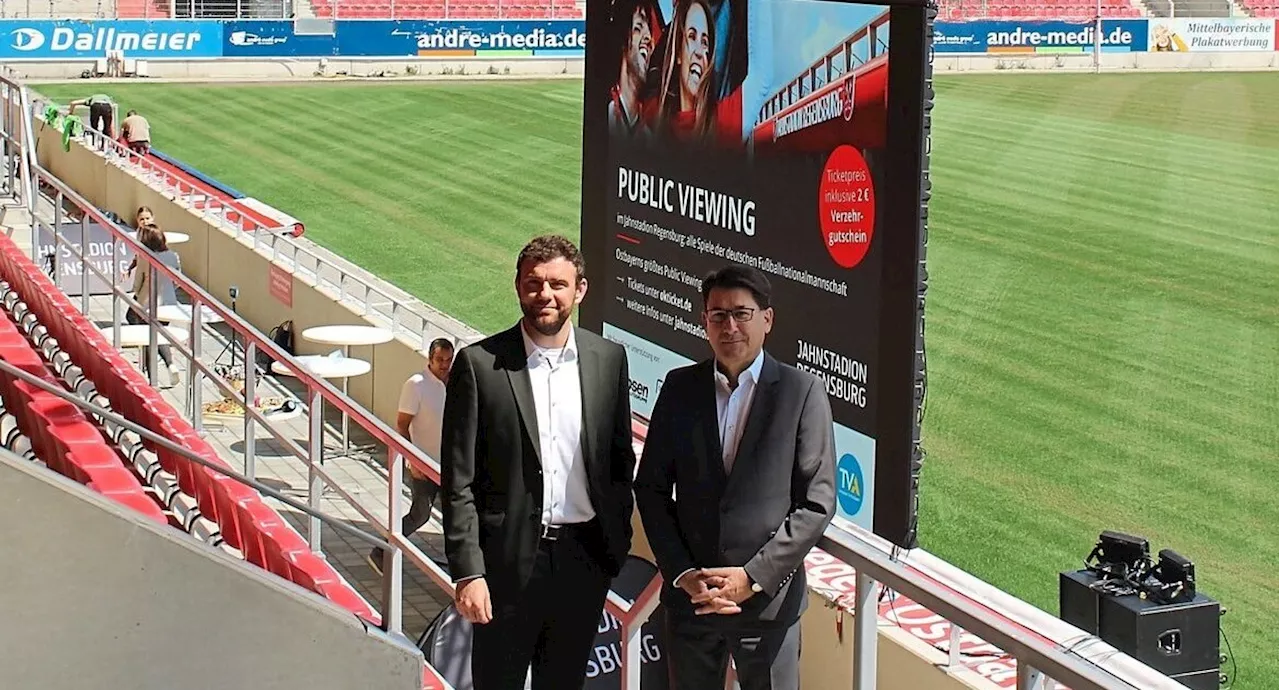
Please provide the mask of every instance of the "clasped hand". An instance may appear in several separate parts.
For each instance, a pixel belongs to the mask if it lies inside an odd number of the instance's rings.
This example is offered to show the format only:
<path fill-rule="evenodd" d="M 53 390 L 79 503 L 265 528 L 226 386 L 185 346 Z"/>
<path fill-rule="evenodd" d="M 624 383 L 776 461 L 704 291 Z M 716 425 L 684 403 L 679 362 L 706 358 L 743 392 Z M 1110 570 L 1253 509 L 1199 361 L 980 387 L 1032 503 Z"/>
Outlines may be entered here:
<path fill-rule="evenodd" d="M 717 614 L 724 615 L 736 614 L 741 612 L 740 604 L 753 595 L 745 569 L 739 567 L 700 569 L 686 574 L 678 585 L 689 595 L 696 608 L 695 613 L 699 615 Z"/>

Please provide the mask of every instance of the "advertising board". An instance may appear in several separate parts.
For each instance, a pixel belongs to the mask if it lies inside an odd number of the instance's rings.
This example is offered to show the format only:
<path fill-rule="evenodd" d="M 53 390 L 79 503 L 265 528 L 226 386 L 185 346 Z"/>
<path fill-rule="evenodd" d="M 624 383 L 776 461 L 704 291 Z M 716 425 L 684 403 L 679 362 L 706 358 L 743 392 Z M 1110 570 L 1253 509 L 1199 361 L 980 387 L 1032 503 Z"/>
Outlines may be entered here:
<path fill-rule="evenodd" d="M 918 264 L 920 253 L 924 75 L 927 55 L 925 10 L 923 6 L 784 0 L 615 0 L 612 13 L 597 10 L 588 16 L 588 31 L 599 39 L 588 48 L 585 87 L 582 246 L 597 289 L 584 303 L 581 323 L 628 348 L 633 411 L 648 415 L 670 369 L 709 358 L 700 288 L 702 276 L 731 262 L 757 267 L 772 281 L 774 319 L 765 347 L 776 360 L 811 373 L 823 383 L 834 413 L 839 514 L 894 541 L 905 539 L 914 517 L 914 485 L 911 470 Z"/>
<path fill-rule="evenodd" d="M 201 20 L 119 20 L 105 21 L 83 20 L 7 20 L 0 20 L 0 59 L 56 59 L 105 57 L 108 50 L 122 50 L 128 57 L 147 59 L 170 58 L 209 58 L 223 56 L 223 22 Z"/>
<path fill-rule="evenodd" d="M 223 31 L 222 56 L 227 57 L 324 57 L 335 56 L 337 48 L 334 35 L 295 35 L 293 22 L 288 20 L 261 21 L 227 21 Z"/>
<path fill-rule="evenodd" d="M 1095 27 L 1093 21 L 1005 21 L 983 20 L 968 22 L 939 22 L 935 24 L 934 51 L 940 53 L 1068 53 L 1093 52 L 1095 42 Z M 1147 50 L 1147 19 L 1104 19 L 1102 23 L 1101 48 L 1103 52 L 1139 52 Z"/>
<path fill-rule="evenodd" d="M 96 223 L 87 223 L 88 235 L 87 251 L 82 246 L 82 234 L 84 227 L 78 222 L 63 222 L 59 233 L 67 244 L 57 245 L 49 228 L 41 225 L 39 233 L 39 256 L 46 273 L 57 271 L 55 282 L 64 293 L 71 296 L 82 295 L 82 265 L 75 252 L 86 251 L 90 264 L 107 276 L 123 275 L 134 259 L 133 251 L 122 241 L 113 241 L 113 235 L 104 227 Z M 91 295 L 111 294 L 111 284 L 89 270 L 88 287 Z"/>
<path fill-rule="evenodd" d="M 391 55 L 464 57 L 469 56 L 516 57 L 543 55 L 583 56 L 586 40 L 585 22 L 565 20 L 441 20 L 437 21 L 352 21 L 338 22 L 336 28 L 336 54 L 344 56 L 386 56 Z"/>
<path fill-rule="evenodd" d="M 1280 20 L 1247 18 L 1161 18 L 1149 20 L 1148 50 L 1152 52 L 1271 52 L 1278 50 L 1277 37 Z"/>

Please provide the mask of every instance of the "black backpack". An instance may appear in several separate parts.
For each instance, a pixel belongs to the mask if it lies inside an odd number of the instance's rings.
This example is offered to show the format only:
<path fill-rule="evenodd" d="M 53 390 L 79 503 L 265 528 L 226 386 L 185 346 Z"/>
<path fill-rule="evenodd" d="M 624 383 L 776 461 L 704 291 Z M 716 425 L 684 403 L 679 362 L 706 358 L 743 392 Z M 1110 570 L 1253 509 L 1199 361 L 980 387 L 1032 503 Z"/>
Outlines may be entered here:
<path fill-rule="evenodd" d="M 292 320 L 285 320 L 269 332 L 269 338 L 279 347 L 292 356 L 296 354 L 294 347 L 294 329 Z M 258 352 L 257 364 L 262 371 L 270 372 L 271 365 L 275 358 L 266 352 Z"/>

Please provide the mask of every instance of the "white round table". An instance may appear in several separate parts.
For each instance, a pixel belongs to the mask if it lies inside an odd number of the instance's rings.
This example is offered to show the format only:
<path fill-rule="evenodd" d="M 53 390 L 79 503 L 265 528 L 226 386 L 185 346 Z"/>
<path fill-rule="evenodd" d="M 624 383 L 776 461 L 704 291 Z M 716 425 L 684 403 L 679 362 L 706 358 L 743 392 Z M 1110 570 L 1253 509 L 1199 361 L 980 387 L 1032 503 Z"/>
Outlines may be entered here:
<path fill-rule="evenodd" d="M 194 310 L 192 305 L 182 304 L 161 305 L 156 311 L 157 320 L 173 323 L 192 323 Z M 202 305 L 200 312 L 201 324 L 219 323 L 225 321 L 222 317 L 207 306 Z"/>
<path fill-rule="evenodd" d="M 165 231 L 163 233 L 166 240 L 166 244 L 171 246 L 186 243 L 190 241 L 190 235 L 186 233 Z M 137 231 L 136 230 L 128 232 L 128 234 L 136 239 Z"/>
<path fill-rule="evenodd" d="M 369 373 L 372 367 L 370 363 L 364 360 L 347 357 L 334 357 L 322 355 L 305 355 L 296 358 L 307 372 L 318 377 L 329 379 L 344 379 Z M 291 376 L 296 376 L 295 372 L 279 361 L 272 361 L 272 371 L 277 374 Z"/>
<path fill-rule="evenodd" d="M 322 344 L 339 345 L 344 347 L 382 344 L 393 340 L 394 336 L 390 330 L 378 327 L 362 325 L 333 325 L 308 328 L 301 333 L 302 339 Z"/>
<path fill-rule="evenodd" d="M 150 345 L 150 326 L 146 324 L 121 324 L 120 329 L 120 339 L 119 348 L 145 347 Z M 174 341 L 185 341 L 189 336 L 189 330 L 175 327 L 164 327 L 165 331 L 172 336 Z M 113 340 L 113 326 L 109 326 L 99 329 L 109 340 Z M 157 334 L 157 345 L 164 346 L 170 344 L 168 340 Z"/>
<path fill-rule="evenodd" d="M 328 379 L 342 379 L 343 393 L 347 394 L 347 381 L 349 377 L 363 375 L 371 372 L 372 364 L 364 360 L 343 356 L 339 357 L 323 355 L 306 355 L 295 358 L 309 374 Z M 349 417 L 344 409 L 342 416 L 342 440 L 344 453 L 349 452 Z M 271 369 L 274 373 L 289 376 L 296 376 L 296 372 L 288 368 L 283 362 L 273 361 Z"/>
<path fill-rule="evenodd" d="M 344 358 L 349 358 L 351 346 L 371 346 L 389 342 L 394 339 L 394 334 L 388 329 L 365 325 L 330 325 L 313 327 L 303 330 L 300 336 L 305 340 L 321 344 L 341 346 Z M 349 451 L 349 416 L 344 412 L 342 419 L 342 439 L 344 452 Z M 347 377 L 342 377 L 343 394 L 348 394 Z M 371 370 L 372 364 L 367 362 L 370 368 L 355 375 L 361 375 Z"/>

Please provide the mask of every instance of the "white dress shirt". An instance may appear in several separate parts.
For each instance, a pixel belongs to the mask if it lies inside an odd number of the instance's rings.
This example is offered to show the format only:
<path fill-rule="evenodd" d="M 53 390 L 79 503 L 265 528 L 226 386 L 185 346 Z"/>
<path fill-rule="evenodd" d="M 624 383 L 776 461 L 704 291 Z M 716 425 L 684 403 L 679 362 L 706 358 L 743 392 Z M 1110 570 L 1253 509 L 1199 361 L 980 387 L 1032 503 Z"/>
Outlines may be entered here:
<path fill-rule="evenodd" d="M 740 441 L 763 364 L 764 353 L 763 348 L 749 367 L 738 375 L 736 386 L 731 388 L 727 376 L 716 366 L 715 373 L 716 394 L 719 432 L 726 475 L 730 472 L 737 454 Z"/>
<path fill-rule="evenodd" d="M 763 348 L 747 369 L 739 373 L 736 386 L 730 389 L 728 377 L 720 370 L 718 364 L 714 368 L 714 377 L 716 392 L 718 426 L 722 450 L 722 460 L 727 475 L 731 472 L 746 423 L 763 363 L 764 353 Z M 691 568 L 679 574 L 672 583 L 677 585 L 679 581 L 687 574 L 695 569 Z"/>
<path fill-rule="evenodd" d="M 572 327 L 565 347 L 557 349 L 543 348 L 534 343 L 522 326 L 521 331 L 528 359 L 527 366 L 536 410 L 539 448 L 543 472 L 543 507 L 541 520 L 543 525 L 561 525 L 587 522 L 596 516 L 589 495 L 581 438 L 583 414 L 576 335 Z"/>

